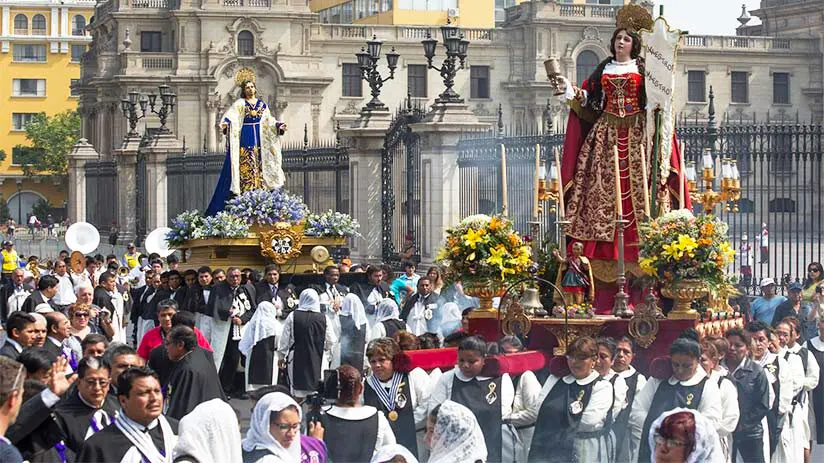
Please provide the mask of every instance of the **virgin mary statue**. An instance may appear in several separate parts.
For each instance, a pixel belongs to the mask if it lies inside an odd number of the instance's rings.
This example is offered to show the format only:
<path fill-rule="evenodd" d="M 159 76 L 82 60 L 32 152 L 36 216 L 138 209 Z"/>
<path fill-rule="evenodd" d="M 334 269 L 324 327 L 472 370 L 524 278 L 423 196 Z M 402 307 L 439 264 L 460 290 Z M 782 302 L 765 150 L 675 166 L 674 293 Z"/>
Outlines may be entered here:
<path fill-rule="evenodd" d="M 225 159 L 214 194 L 206 211 L 206 215 L 213 215 L 222 210 L 230 197 L 250 190 L 265 189 L 272 190 L 282 187 L 285 182 L 285 176 L 282 168 L 281 137 L 285 132 L 286 124 L 274 118 L 265 102 L 257 98 L 254 73 L 249 69 L 245 68 L 240 70 L 236 76 L 236 81 L 241 89 L 239 98 L 230 106 L 221 119 L 220 126 L 226 137 Z"/>

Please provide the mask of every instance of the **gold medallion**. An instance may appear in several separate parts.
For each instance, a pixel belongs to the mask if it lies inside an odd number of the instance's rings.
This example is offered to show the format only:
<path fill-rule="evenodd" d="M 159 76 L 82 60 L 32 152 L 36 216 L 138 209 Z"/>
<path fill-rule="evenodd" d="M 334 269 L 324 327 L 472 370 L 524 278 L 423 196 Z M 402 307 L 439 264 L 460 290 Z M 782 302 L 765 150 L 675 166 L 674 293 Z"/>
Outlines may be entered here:
<path fill-rule="evenodd" d="M 393 410 L 389 412 L 387 416 L 390 421 L 394 422 L 398 420 L 398 415 L 397 411 Z"/>

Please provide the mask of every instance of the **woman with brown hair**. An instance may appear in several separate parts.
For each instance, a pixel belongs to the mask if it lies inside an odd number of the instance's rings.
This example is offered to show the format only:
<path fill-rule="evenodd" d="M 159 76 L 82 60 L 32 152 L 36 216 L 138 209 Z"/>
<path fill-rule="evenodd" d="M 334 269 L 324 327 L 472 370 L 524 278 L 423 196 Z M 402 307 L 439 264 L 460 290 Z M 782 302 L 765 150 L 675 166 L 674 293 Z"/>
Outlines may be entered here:
<path fill-rule="evenodd" d="M 689 409 L 677 408 L 661 415 L 653 423 L 648 441 L 643 444 L 649 447 L 653 456 L 653 461 L 660 463 L 720 463 L 726 461 L 719 445 L 719 440 L 712 422 L 701 414 Z"/>
<path fill-rule="evenodd" d="M 330 459 L 337 462 L 353 462 L 370 461 L 377 448 L 396 443 L 395 436 L 384 414 L 374 407 L 367 405 L 361 405 L 361 399 L 364 389 L 361 374 L 353 366 L 345 365 L 338 368 L 339 392 L 337 402 L 325 413 L 324 427 L 325 431 L 324 440 L 327 446 Z"/>
<path fill-rule="evenodd" d="M 536 421 L 534 434 L 528 457 L 529 462 L 608 461 L 612 457 L 608 455 L 604 426 L 613 403 L 613 387 L 609 381 L 601 380 L 599 373 L 595 370 L 598 348 L 594 339 L 582 335 L 567 347 L 566 356 L 569 373 L 562 376 L 554 374 L 550 375 L 543 387 L 538 398 L 537 407 L 533 408 L 531 415 Z"/>
<path fill-rule="evenodd" d="M 434 294 L 440 295 L 443 289 L 444 285 L 441 271 L 439 267 L 435 266 L 429 268 L 426 275 L 432 283 L 432 290 Z"/>

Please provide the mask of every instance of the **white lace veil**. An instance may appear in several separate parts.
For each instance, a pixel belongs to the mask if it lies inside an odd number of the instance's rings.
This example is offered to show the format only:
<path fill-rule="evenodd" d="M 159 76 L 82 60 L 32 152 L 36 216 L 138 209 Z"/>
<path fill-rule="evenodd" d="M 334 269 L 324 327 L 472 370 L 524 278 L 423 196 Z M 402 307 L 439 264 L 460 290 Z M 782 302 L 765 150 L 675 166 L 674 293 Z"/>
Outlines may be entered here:
<path fill-rule="evenodd" d="M 693 414 L 695 422 L 695 448 L 690 454 L 686 456 L 686 463 L 724 463 L 725 459 L 721 446 L 719 437 L 715 428 L 711 421 L 699 412 L 694 410 L 683 408 L 677 408 L 672 410 L 665 412 L 655 420 L 649 431 L 648 441 L 651 451 L 651 463 L 656 463 L 655 452 L 655 437 L 665 418 L 676 413 L 683 412 L 688 412 Z"/>
<path fill-rule="evenodd" d="M 473 463 L 478 460 L 486 461 L 487 455 L 486 446 L 482 432 L 474 415 L 468 408 L 453 401 L 447 400 L 439 408 L 432 438 L 432 447 L 428 463 L 451 463 L 460 462 Z"/>
<path fill-rule="evenodd" d="M 313 312 L 320 313 L 320 299 L 318 294 L 316 290 L 310 288 L 304 290 L 300 293 L 299 300 L 299 305 L 297 310 L 301 310 Z"/>
<path fill-rule="evenodd" d="M 376 308 L 376 320 L 379 322 L 392 319 L 399 319 L 400 317 L 399 309 L 397 303 L 391 298 L 386 298 L 379 303 Z"/>
<path fill-rule="evenodd" d="M 271 301 L 263 301 L 258 306 L 254 314 L 245 328 L 238 346 L 241 353 L 246 356 L 249 356 L 255 344 L 262 340 L 272 336 L 280 337 L 283 328 L 283 324 L 278 318 L 280 312 Z"/>
<path fill-rule="evenodd" d="M 183 457 L 189 457 L 195 461 L 204 462 L 211 461 L 215 462 L 236 463 L 242 463 L 241 444 L 241 436 L 236 413 L 229 404 L 220 399 L 214 399 L 200 404 L 179 421 L 179 437 L 173 452 L 174 458 Z"/>
<path fill-rule="evenodd" d="M 299 418 L 302 419 L 301 407 L 289 396 L 279 392 L 267 394 L 260 399 L 255 406 L 250 421 L 250 427 L 245 438 L 242 443 L 243 450 L 249 452 L 255 449 L 266 449 L 281 461 L 286 462 L 300 462 L 301 445 L 300 440 L 301 436 L 298 432 L 288 448 L 284 448 L 270 433 L 270 413 L 278 412 L 290 406 L 294 406 L 298 411 Z"/>
<path fill-rule="evenodd" d="M 384 463 L 388 462 L 397 456 L 401 456 L 405 459 L 406 463 L 419 463 L 416 457 L 405 447 L 399 444 L 389 444 L 391 445 L 386 445 L 377 449 L 370 462 L 371 463 Z"/>
<path fill-rule="evenodd" d="M 368 322 L 363 304 L 358 296 L 352 293 L 350 293 L 345 296 L 341 307 L 340 314 L 346 316 L 352 317 L 357 329 L 360 330 L 362 326 L 367 325 Z"/>

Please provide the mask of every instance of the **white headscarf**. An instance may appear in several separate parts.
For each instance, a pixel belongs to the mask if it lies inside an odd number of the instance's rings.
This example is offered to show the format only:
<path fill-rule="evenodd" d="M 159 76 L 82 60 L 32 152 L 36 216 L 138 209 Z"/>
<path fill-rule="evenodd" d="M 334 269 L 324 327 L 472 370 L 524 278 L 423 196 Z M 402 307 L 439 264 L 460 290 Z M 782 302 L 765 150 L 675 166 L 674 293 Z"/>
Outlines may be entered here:
<path fill-rule="evenodd" d="M 350 293 L 345 296 L 341 307 L 340 314 L 346 316 L 352 317 L 357 329 L 360 330 L 362 326 L 367 325 L 367 319 L 364 307 L 359 297 L 352 293 Z"/>
<path fill-rule="evenodd" d="M 483 435 L 476 418 L 472 412 L 464 406 L 450 400 L 447 400 L 440 406 L 432 437 L 432 447 L 428 463 L 445 463 L 464 462 L 471 463 L 478 460 L 487 461 L 487 450 Z"/>
<path fill-rule="evenodd" d="M 270 433 L 270 416 L 272 412 L 278 412 L 290 406 L 294 406 L 297 410 L 300 419 L 302 419 L 300 406 L 289 396 L 283 393 L 276 392 L 267 394 L 260 399 L 255 406 L 250 421 L 250 427 L 245 438 L 242 443 L 243 450 L 250 452 L 256 449 L 265 449 L 272 453 L 280 461 L 289 463 L 300 462 L 301 448 L 299 432 L 288 448 L 284 448 Z"/>
<path fill-rule="evenodd" d="M 232 407 L 221 399 L 213 399 L 200 404 L 179 421 L 179 437 L 173 452 L 174 458 L 187 457 L 199 462 L 215 462 L 242 463 L 241 438 L 237 415 Z"/>
<path fill-rule="evenodd" d="M 389 444 L 391 445 L 386 445 L 377 449 L 369 463 L 384 463 L 388 462 L 397 456 L 402 456 L 407 463 L 418 463 L 417 459 L 410 451 L 400 444 Z"/>
<path fill-rule="evenodd" d="M 393 298 L 386 298 L 379 303 L 376 308 L 376 320 L 379 322 L 392 319 L 400 319 L 400 314 L 398 306 Z"/>
<path fill-rule="evenodd" d="M 651 451 L 651 463 L 656 463 L 655 454 L 655 438 L 665 418 L 676 413 L 683 412 L 688 412 L 693 414 L 695 422 L 695 449 L 688 455 L 686 455 L 686 463 L 696 463 L 700 462 L 713 463 L 723 463 L 725 460 L 721 446 L 719 437 L 713 423 L 699 412 L 690 409 L 682 408 L 677 408 L 672 410 L 665 412 L 655 420 L 650 429 L 648 440 Z"/>
<path fill-rule="evenodd" d="M 245 356 L 249 356 L 255 344 L 266 338 L 274 336 L 280 337 L 283 327 L 283 323 L 277 318 L 280 312 L 271 301 L 263 301 L 258 306 L 254 314 L 246 326 L 238 346 L 241 353 Z"/>
<path fill-rule="evenodd" d="M 453 302 L 448 302 L 442 305 L 441 312 L 442 314 L 440 326 L 443 337 L 449 336 L 451 334 L 461 328 L 462 312 L 458 304 Z"/>
<path fill-rule="evenodd" d="M 318 294 L 316 290 L 310 288 L 304 290 L 300 293 L 298 310 L 320 313 L 321 309 L 320 304 L 320 299 Z"/>

